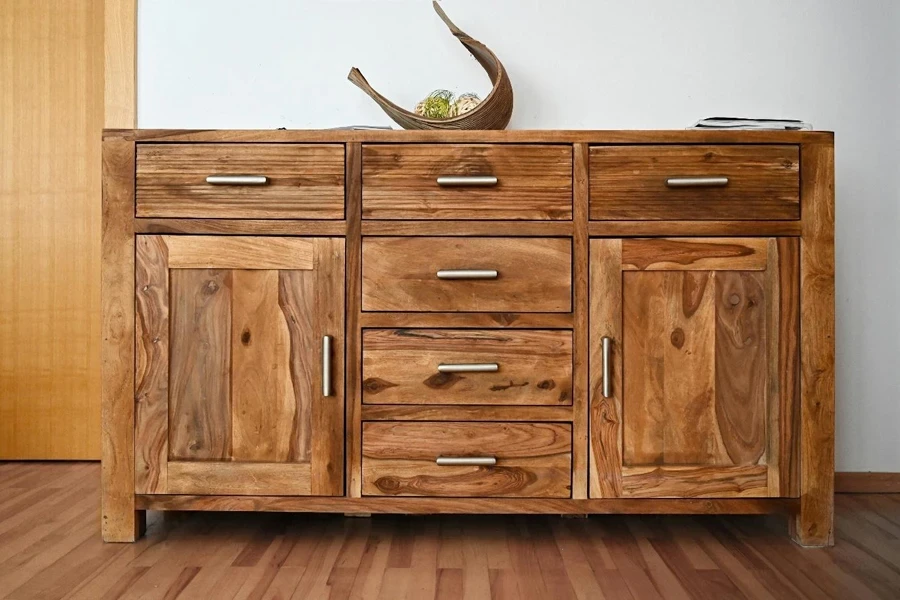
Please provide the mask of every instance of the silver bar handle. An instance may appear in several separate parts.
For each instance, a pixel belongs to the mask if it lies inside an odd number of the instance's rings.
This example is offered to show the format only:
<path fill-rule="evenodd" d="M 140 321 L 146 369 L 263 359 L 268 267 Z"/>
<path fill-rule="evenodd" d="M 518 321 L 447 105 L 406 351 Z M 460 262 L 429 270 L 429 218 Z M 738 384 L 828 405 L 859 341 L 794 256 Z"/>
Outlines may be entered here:
<path fill-rule="evenodd" d="M 213 185 L 232 185 L 247 186 L 266 185 L 268 182 L 268 177 L 261 175 L 210 175 L 206 177 L 206 183 Z"/>
<path fill-rule="evenodd" d="M 602 349 L 602 393 L 603 397 L 608 398 L 612 397 L 611 364 L 611 350 L 612 338 L 608 337 L 603 337 L 601 341 Z"/>
<path fill-rule="evenodd" d="M 729 185 L 729 177 L 675 177 L 666 179 L 666 183 L 667 187 L 677 188 L 688 187 L 723 187 Z"/>
<path fill-rule="evenodd" d="M 478 373 L 497 372 L 500 366 L 496 363 L 455 363 L 451 364 L 443 363 L 438 365 L 438 371 L 441 373 L 457 373 L 474 372 Z"/>
<path fill-rule="evenodd" d="M 473 279 L 480 280 L 497 279 L 499 274 L 497 270 L 471 269 L 458 269 L 456 270 L 441 270 L 437 271 L 436 275 L 439 279 L 450 280 L 458 280 Z"/>
<path fill-rule="evenodd" d="M 333 394 L 332 383 L 332 336 L 324 335 L 322 342 L 322 395 L 327 398 Z"/>
<path fill-rule="evenodd" d="M 498 185 L 498 178 L 495 176 L 440 176 L 435 180 L 439 186 L 446 187 L 491 187 Z"/>
<path fill-rule="evenodd" d="M 488 456 L 480 457 L 445 457 L 441 456 L 436 458 L 436 464 L 439 466 L 495 466 L 497 463 L 497 458 Z"/>

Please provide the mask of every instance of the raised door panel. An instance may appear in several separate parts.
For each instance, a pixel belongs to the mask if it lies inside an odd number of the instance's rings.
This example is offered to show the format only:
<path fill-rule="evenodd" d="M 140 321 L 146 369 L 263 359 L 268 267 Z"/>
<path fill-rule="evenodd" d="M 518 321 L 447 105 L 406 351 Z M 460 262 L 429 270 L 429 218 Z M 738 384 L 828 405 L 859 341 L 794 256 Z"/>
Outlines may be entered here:
<path fill-rule="evenodd" d="M 137 376 L 136 381 L 136 486 L 138 493 L 231 494 L 299 494 L 332 495 L 342 493 L 343 421 L 343 240 L 330 238 L 228 238 L 181 236 L 139 236 L 137 240 L 136 281 Z M 331 360 L 333 394 L 323 396 L 323 363 Z M 323 336 L 334 339 L 329 356 L 324 356 Z"/>
<path fill-rule="evenodd" d="M 796 445 L 795 424 L 797 368 L 797 239 L 748 239 L 593 240 L 591 250 L 592 410 L 591 455 L 591 490 L 593 497 L 738 497 L 795 495 Z M 605 358 L 603 338 L 609 338 Z M 611 380 L 604 386 L 604 374 Z"/>

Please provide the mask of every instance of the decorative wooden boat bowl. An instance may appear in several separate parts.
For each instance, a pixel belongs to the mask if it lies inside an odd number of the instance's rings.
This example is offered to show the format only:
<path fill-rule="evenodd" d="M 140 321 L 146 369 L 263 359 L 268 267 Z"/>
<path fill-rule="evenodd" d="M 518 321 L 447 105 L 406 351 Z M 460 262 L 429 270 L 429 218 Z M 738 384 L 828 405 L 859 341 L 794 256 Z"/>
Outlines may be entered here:
<path fill-rule="evenodd" d="M 504 129 L 509 123 L 513 108 L 513 91 L 507 72 L 494 53 L 483 44 L 460 30 L 446 15 L 437 2 L 433 2 L 434 9 L 460 43 L 468 49 L 489 75 L 493 85 L 492 89 L 485 99 L 473 109 L 461 115 L 443 119 L 425 117 L 406 110 L 392 102 L 372 88 L 363 75 L 355 66 L 351 70 L 347 78 L 370 96 L 393 120 L 405 129 L 424 130 L 477 130 Z"/>

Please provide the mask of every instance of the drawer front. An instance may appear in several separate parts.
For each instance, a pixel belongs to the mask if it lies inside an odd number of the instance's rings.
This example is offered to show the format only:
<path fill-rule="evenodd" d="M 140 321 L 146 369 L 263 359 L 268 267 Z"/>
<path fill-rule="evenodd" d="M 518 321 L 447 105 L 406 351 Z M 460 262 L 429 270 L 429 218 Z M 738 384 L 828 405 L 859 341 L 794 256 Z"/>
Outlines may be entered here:
<path fill-rule="evenodd" d="M 363 145 L 363 217 L 375 219 L 484 219 L 567 220 L 572 218 L 572 150 L 570 146 L 455 144 L 435 144 L 407 145 Z"/>
<path fill-rule="evenodd" d="M 344 219 L 344 150 L 342 145 L 284 144 L 138 144 L 136 159 L 136 213 L 138 217 L 296 219 Z"/>
<path fill-rule="evenodd" d="M 571 467 L 572 435 L 571 425 L 562 423 L 480 423 L 458 422 L 368 422 L 363 424 L 362 447 L 363 495 L 372 496 L 512 497 L 567 498 L 571 496 Z"/>
<path fill-rule="evenodd" d="M 470 238 L 448 237 L 364 237 L 362 244 L 362 303 L 364 311 L 437 312 L 444 311 L 480 312 L 571 312 L 571 240 L 567 238 Z M 471 278 L 466 275 L 488 278 Z"/>
<path fill-rule="evenodd" d="M 799 187 L 799 148 L 791 145 L 727 145 L 711 146 L 679 145 L 651 146 L 593 146 L 590 151 L 590 218 L 597 220 L 791 220 L 800 218 Z"/>
<path fill-rule="evenodd" d="M 560 330 L 477 330 L 422 329 L 371 329 L 363 331 L 363 402 L 370 404 L 403 404 L 530 405 L 572 405 L 572 332 Z"/>

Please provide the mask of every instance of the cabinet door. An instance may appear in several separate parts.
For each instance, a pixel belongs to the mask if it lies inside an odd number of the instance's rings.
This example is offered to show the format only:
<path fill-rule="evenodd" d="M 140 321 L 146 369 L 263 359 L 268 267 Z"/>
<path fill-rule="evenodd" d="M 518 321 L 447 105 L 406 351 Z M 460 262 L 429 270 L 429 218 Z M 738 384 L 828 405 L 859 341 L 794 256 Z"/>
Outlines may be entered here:
<path fill-rule="evenodd" d="M 756 497 L 797 495 L 798 332 L 798 240 L 794 238 L 748 238 L 744 239 L 609 239 L 591 240 L 591 345 L 590 368 L 591 386 L 590 483 L 592 497 Z"/>
<path fill-rule="evenodd" d="M 140 235 L 136 242 L 136 371 L 135 476 L 137 493 L 154 494 L 340 495 L 343 491 L 344 239 L 316 238 Z"/>

